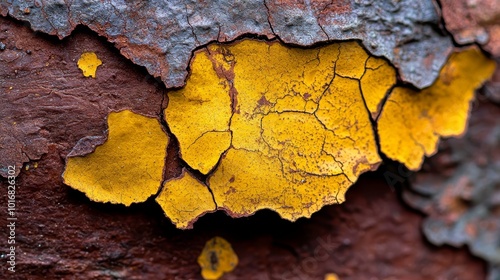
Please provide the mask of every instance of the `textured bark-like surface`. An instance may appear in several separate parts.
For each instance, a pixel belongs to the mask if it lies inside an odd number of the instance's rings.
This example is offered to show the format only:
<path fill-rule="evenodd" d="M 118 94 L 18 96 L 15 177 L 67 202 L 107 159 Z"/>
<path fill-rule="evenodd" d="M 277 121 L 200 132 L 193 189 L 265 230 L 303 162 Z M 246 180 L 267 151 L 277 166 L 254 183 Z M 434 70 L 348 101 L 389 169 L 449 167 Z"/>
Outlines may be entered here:
<path fill-rule="evenodd" d="M 426 243 L 419 230 L 422 217 L 402 205 L 397 195 L 378 177 L 366 177 L 348 191 L 345 204 L 326 207 L 310 219 L 301 219 L 295 223 L 284 221 L 271 211 L 262 211 L 250 218 L 232 219 L 221 213 L 211 214 L 200 219 L 193 231 L 178 231 L 163 214 L 159 206 L 151 199 L 144 204 L 128 207 L 90 202 L 84 195 L 62 184 L 61 174 L 64 168 L 64 158 L 82 137 L 106 135 L 106 117 L 110 111 L 130 109 L 141 114 L 159 118 L 163 105 L 162 88 L 143 69 L 132 65 L 92 32 L 81 30 L 61 42 L 55 38 L 31 32 L 28 27 L 0 17 L 0 40 L 6 44 L 5 50 L 0 51 L 1 73 L 1 101 L 2 137 L 11 136 L 18 144 L 4 148 L 6 161 L 29 160 L 23 167 L 17 181 L 18 220 L 16 229 L 17 261 L 15 274 L 11 274 L 2 266 L 0 279 L 201 279 L 197 259 L 206 241 L 217 235 L 225 238 L 231 243 L 239 259 L 239 265 L 222 279 L 321 279 L 326 273 L 335 272 L 343 279 L 395 278 L 400 279 L 479 279 L 484 277 L 485 267 L 483 262 L 471 256 L 465 249 L 438 248 Z M 97 70 L 95 79 L 83 77 L 75 62 L 83 51 L 95 51 L 103 63 Z M 176 156 L 178 145 L 174 138 L 168 148 L 166 179 L 181 173 L 181 164 Z M 98 137 L 82 139 L 73 154 L 85 153 L 104 139 Z M 39 151 L 24 158 L 30 144 Z M 1 178 L 0 189 L 6 190 L 7 181 Z M 0 240 L 7 240 L 7 231 L 1 230 Z M 2 194 L 0 204 L 6 205 L 8 197 Z M 6 213 L 2 210 L 0 219 L 6 221 Z M 3 250 L 0 259 L 4 263 L 6 255 Z"/>
<path fill-rule="evenodd" d="M 46 1 L 12 1 L 0 0 L 0 14 L 7 15 L 29 22 L 33 29 L 62 38 L 68 36 L 77 25 L 85 25 L 114 43 L 123 55 L 139 65 L 146 67 L 153 76 L 161 77 L 167 87 L 181 87 L 184 83 L 192 51 L 213 41 L 226 42 L 248 34 L 270 38 L 278 37 L 286 43 L 304 46 L 331 40 L 359 39 L 372 54 L 386 57 L 397 66 L 403 80 L 420 87 L 429 86 L 433 82 L 451 50 L 452 44 L 451 38 L 435 30 L 439 20 L 433 0 L 417 1 L 408 0 L 396 1 L 362 1 L 346 0 L 330 2 L 326 1 L 271 1 L 253 0 L 234 3 L 230 1 L 167 1 L 163 0 L 145 1 Z"/>
<path fill-rule="evenodd" d="M 50 37 L 37 35 L 28 28 L 5 18 L 0 18 L 0 40 L 7 46 L 0 53 L 0 77 L 0 103 L 3 107 L 0 111 L 0 141 L 2 145 L 0 163 L 2 167 L 15 164 L 18 175 L 22 163 L 39 159 L 46 152 L 49 143 L 58 143 L 61 153 L 66 154 L 82 138 L 90 136 L 106 137 L 106 118 L 110 111 L 129 109 L 146 116 L 159 117 L 162 107 L 163 91 L 159 83 L 144 71 L 132 71 L 132 64 L 121 56 L 110 46 L 102 41 L 97 41 L 94 34 L 80 32 L 71 38 L 58 43 Z M 100 56 L 107 58 L 103 66 L 99 66 L 96 79 L 84 77 L 76 62 L 83 51 L 94 51 Z M 100 144 L 105 139 L 94 139 L 88 138 L 77 146 L 80 152 L 75 151 L 74 155 L 94 149 L 87 144 Z M 7 170 L 0 170 L 0 175 L 5 176 Z"/>
<path fill-rule="evenodd" d="M 404 193 L 405 200 L 413 207 L 429 215 L 424 221 L 423 228 L 425 234 L 429 241 L 436 245 L 447 244 L 458 247 L 467 245 L 474 254 L 488 261 L 490 265 L 489 279 L 499 279 L 500 275 L 500 131 L 500 107 L 489 103 L 480 103 L 473 113 L 470 122 L 469 131 L 463 139 L 450 139 L 443 143 L 441 148 L 442 152 L 428 161 L 424 166 L 422 171 L 417 174 L 411 188 Z"/>
<path fill-rule="evenodd" d="M 465 44 L 478 43 L 482 48 L 488 52 L 499 62 L 500 60 L 500 1 L 494 0 L 482 0 L 478 1 L 462 0 L 439 0 L 446 29 L 453 35 L 455 41 L 459 44 Z M 496 103 L 500 103 L 500 68 L 497 67 L 496 73 L 490 82 L 486 84 L 486 95 Z"/>

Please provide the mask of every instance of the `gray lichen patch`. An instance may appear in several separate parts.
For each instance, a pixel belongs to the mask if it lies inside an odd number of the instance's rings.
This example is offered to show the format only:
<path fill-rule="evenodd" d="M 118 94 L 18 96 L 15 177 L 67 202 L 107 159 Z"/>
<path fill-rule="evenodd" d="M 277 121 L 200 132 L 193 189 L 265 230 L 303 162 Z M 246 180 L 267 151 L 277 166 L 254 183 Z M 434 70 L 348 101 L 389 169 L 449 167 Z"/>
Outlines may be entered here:
<path fill-rule="evenodd" d="M 153 76 L 161 77 L 167 87 L 183 87 L 187 74 L 187 68 L 192 51 L 213 41 L 225 42 L 249 34 L 272 38 L 279 37 L 283 42 L 303 46 L 334 40 L 359 39 L 373 55 L 386 57 L 397 67 L 403 80 L 421 88 L 429 86 L 434 81 L 452 48 L 452 39 L 437 32 L 439 18 L 432 0 L 418 1 L 407 0 L 397 1 L 363 1 L 346 0 L 329 2 L 319 1 L 296 2 L 258 1 L 254 0 L 241 2 L 227 1 L 171 1 L 161 0 L 124 2 L 115 0 L 99 1 L 52 1 L 39 3 L 35 1 L 12 1 L 0 0 L 0 13 L 4 16 L 8 15 L 21 20 L 28 21 L 33 29 L 62 38 L 68 36 L 77 25 L 85 25 L 114 43 L 122 54 L 138 65 L 145 66 Z"/>

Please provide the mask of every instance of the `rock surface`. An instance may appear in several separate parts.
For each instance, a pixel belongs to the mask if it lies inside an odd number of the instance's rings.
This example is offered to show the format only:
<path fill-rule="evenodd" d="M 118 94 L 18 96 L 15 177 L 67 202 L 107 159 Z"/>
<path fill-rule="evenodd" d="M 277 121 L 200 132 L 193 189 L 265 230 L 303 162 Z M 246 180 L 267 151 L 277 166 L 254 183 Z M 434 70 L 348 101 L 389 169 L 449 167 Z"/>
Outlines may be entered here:
<path fill-rule="evenodd" d="M 285 221 L 269 211 L 262 211 L 249 218 L 233 219 L 221 213 L 207 215 L 198 221 L 195 229 L 190 231 L 177 230 L 152 200 L 140 205 L 128 207 L 91 202 L 82 194 L 63 184 L 61 176 L 65 157 L 83 136 L 98 136 L 80 143 L 81 152 L 85 152 L 86 146 L 101 142 L 106 129 L 106 116 L 112 111 L 127 109 L 159 119 L 164 108 L 163 87 L 142 68 L 133 65 L 122 57 L 102 39 L 86 29 L 79 29 L 61 42 L 55 38 L 30 31 L 28 27 L 10 19 L 0 18 L 0 39 L 7 47 L 0 52 L 1 104 L 2 137 L 9 135 L 16 143 L 1 160 L 18 163 L 17 194 L 18 223 L 16 230 L 17 259 L 16 274 L 11 274 L 2 266 L 0 279 L 71 279 L 201 279 L 199 266 L 196 261 L 206 241 L 216 236 L 224 237 L 231 243 L 240 261 L 236 269 L 222 279 L 322 279 L 325 274 L 334 272 L 342 279 L 394 278 L 399 279 L 479 279 L 484 277 L 485 264 L 462 249 L 438 248 L 428 244 L 418 232 L 422 217 L 402 205 L 396 193 L 378 176 L 365 176 L 348 191 L 345 204 L 325 207 L 309 219 L 301 219 L 295 223 Z M 75 62 L 83 51 L 94 51 L 104 63 L 97 70 L 95 79 L 83 77 Z M 181 173 L 182 165 L 178 157 L 178 144 L 173 138 L 168 148 L 166 177 L 170 178 Z M 7 231 L 1 230 L 0 239 L 7 240 Z M 2 178 L 0 184 L 2 190 L 6 189 L 7 181 Z M 1 195 L 0 203 L 6 206 L 7 196 Z M 0 217 L 5 222 L 7 213 L 2 210 Z"/>
<path fill-rule="evenodd" d="M 441 153 L 427 161 L 422 170 L 416 174 L 415 180 L 404 194 L 405 200 L 413 207 L 428 215 L 423 224 L 423 230 L 428 240 L 435 245 L 441 245 L 446 244 L 458 247 L 467 245 L 473 254 L 484 259 L 489 262 L 489 279 L 500 279 L 500 211 L 500 124 L 498 120 L 500 116 L 500 108 L 490 103 L 480 102 L 471 116 L 468 134 L 463 139 L 448 139 L 441 147 Z"/>

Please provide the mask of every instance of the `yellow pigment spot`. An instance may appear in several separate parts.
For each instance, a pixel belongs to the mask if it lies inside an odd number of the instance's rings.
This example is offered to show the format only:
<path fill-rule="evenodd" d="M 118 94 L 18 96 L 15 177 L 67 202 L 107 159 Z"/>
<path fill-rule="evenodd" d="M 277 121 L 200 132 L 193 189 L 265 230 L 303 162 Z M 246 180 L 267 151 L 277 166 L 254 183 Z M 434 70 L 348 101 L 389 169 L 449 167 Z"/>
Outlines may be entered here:
<path fill-rule="evenodd" d="M 214 280 L 218 279 L 223 276 L 223 274 L 230 272 L 237 266 L 238 262 L 238 258 L 232 248 L 231 244 L 224 239 L 220 237 L 214 237 L 206 243 L 203 250 L 198 258 L 198 263 L 201 268 L 201 274 L 204 279 L 209 280 Z"/>
<path fill-rule="evenodd" d="M 82 70 L 84 76 L 87 77 L 91 77 L 95 78 L 96 76 L 96 71 L 98 66 L 102 65 L 102 62 L 97 56 L 94 52 L 84 52 L 80 57 L 77 63 L 78 66 L 80 70 Z"/>
<path fill-rule="evenodd" d="M 103 145 L 96 148 L 94 152 L 82 157 L 71 157 L 67 159 L 66 167 L 63 177 L 65 184 L 83 192 L 92 200 L 102 202 L 120 203 L 128 206 L 132 203 L 142 202 L 158 191 L 163 177 L 163 170 L 166 153 L 168 138 L 162 129 L 158 120 L 136 114 L 130 111 L 126 110 L 117 113 L 113 112 L 109 114 L 108 119 L 109 134 L 107 140 Z"/>
<path fill-rule="evenodd" d="M 166 216 L 170 218 L 173 223 L 179 228 L 192 228 L 192 224 L 196 219 L 198 217 L 209 211 L 215 211 L 216 206 L 210 193 L 206 186 L 189 175 L 184 171 L 180 178 L 168 181 L 165 185 L 162 191 L 156 199 L 157 203 L 161 206 Z"/>
<path fill-rule="evenodd" d="M 439 77 L 434 84 L 427 88 L 418 92 L 408 88 L 396 87 L 392 92 L 383 109 L 378 122 L 378 132 L 380 136 L 381 149 L 387 156 L 404 164 L 411 170 L 419 170 L 422 164 L 423 157 L 433 155 L 437 150 L 438 141 L 440 137 L 460 136 L 465 132 L 471 101 L 474 95 L 474 91 L 487 79 L 491 76 L 495 68 L 495 63 L 486 57 L 476 48 L 470 48 L 461 52 L 452 54 L 440 73 Z"/>

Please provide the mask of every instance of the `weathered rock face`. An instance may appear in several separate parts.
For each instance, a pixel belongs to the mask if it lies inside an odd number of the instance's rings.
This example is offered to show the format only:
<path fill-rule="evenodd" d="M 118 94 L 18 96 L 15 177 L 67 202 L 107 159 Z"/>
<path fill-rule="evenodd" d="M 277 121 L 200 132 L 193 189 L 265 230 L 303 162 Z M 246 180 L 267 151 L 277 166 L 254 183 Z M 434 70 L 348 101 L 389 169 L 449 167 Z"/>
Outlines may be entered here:
<path fill-rule="evenodd" d="M 493 0 L 469 1 L 471 0 L 440 0 L 444 22 L 447 30 L 451 32 L 456 42 L 460 44 L 469 44 L 475 42 L 483 46 L 484 49 L 497 57 L 500 57 L 500 2 Z"/>
<path fill-rule="evenodd" d="M 500 108 L 490 103 L 481 102 L 471 116 L 468 134 L 463 139 L 450 139 L 443 143 L 441 148 L 442 152 L 427 162 L 422 171 L 416 174 L 415 181 L 411 183 L 411 188 L 404 192 L 405 201 L 415 208 L 429 215 L 424 221 L 423 230 L 428 240 L 436 245 L 448 244 L 457 247 L 467 245 L 473 254 L 488 261 L 490 265 L 489 279 L 498 279 L 500 275 L 500 247 L 499 243 L 500 231 L 500 158 Z"/>
<path fill-rule="evenodd" d="M 388 58 L 399 70 L 402 79 L 419 87 L 429 86 L 433 82 L 451 50 L 452 45 L 451 38 L 443 35 L 435 29 L 440 20 L 432 0 L 418 1 L 407 0 L 399 1 L 362 1 L 346 0 L 330 2 L 326 1 L 246 1 L 235 3 L 231 1 L 166 1 L 162 0 L 148 1 L 86 1 L 80 0 L 68 2 L 60 1 L 39 2 L 35 1 L 11 1 L 1 0 L 0 13 L 29 22 L 33 29 L 63 38 L 67 36 L 80 24 L 87 26 L 114 43 L 123 55 L 139 65 L 146 67 L 150 74 L 163 80 L 167 87 L 181 87 L 184 83 L 192 51 L 213 41 L 226 42 L 242 36 L 262 36 L 269 39 L 277 37 L 286 43 L 304 46 L 334 40 L 359 39 L 372 54 Z"/>
<path fill-rule="evenodd" d="M 403 279 L 482 279 L 484 275 L 484 264 L 471 256 L 465 249 L 439 248 L 431 246 L 422 238 L 419 228 L 422 218 L 402 205 L 397 196 L 384 182 L 376 178 L 366 178 L 348 191 L 346 204 L 326 207 L 309 219 L 303 219 L 293 223 L 282 220 L 275 213 L 261 211 L 251 218 L 233 219 L 221 213 L 204 217 L 198 221 L 194 230 L 186 231 L 177 230 L 163 215 L 160 208 L 152 201 L 130 207 L 105 205 L 91 202 L 82 195 L 62 184 L 60 177 L 64 164 L 57 145 L 50 144 L 48 153 L 38 163 L 38 168 L 22 172 L 18 180 L 19 209 L 17 236 L 19 256 L 15 274 L 8 274 L 4 268 L 0 272 L 2 279 L 52 279 L 56 278 L 97 279 L 201 279 L 197 259 L 206 241 L 215 236 L 222 236 L 231 243 L 239 259 L 239 264 L 233 272 L 225 275 L 222 279 L 254 279 L 258 280 L 285 279 L 321 279 L 326 273 L 335 272 L 343 279 L 367 279 L 371 277 Z M 5 231 L 1 231 L 0 238 L 6 240 Z M 1 187 L 5 190 L 5 182 L 1 181 Z M 5 203 L 4 195 L 0 203 Z M 0 217 L 5 220 L 3 212 Z"/>
<path fill-rule="evenodd" d="M 371 277 L 405 279 L 437 278 L 472 279 L 484 277 L 484 263 L 470 255 L 465 249 L 437 248 L 426 243 L 419 231 L 421 217 L 403 206 L 394 192 L 378 177 L 363 177 L 359 183 L 347 192 L 345 204 L 325 207 L 310 219 L 302 219 L 293 224 L 268 211 L 263 211 L 250 218 L 232 219 L 220 213 L 201 218 L 193 231 L 179 231 L 164 217 L 160 208 L 152 201 L 130 207 L 105 205 L 89 201 L 84 195 L 64 185 L 61 178 L 65 157 L 82 137 L 106 135 L 106 117 L 110 112 L 126 109 L 158 119 L 166 105 L 163 99 L 163 87 L 143 70 L 125 60 L 110 46 L 91 32 L 79 30 L 61 42 L 52 37 L 31 32 L 29 28 L 10 19 L 0 18 L 0 39 L 7 47 L 0 52 L 1 104 L 2 133 L 0 137 L 11 136 L 20 148 L 8 150 L 8 154 L 23 161 L 30 144 L 40 152 L 31 154 L 17 179 L 18 221 L 16 232 L 18 260 L 15 275 L 1 268 L 0 279 L 17 279 L 75 278 L 82 279 L 140 278 L 157 279 L 200 279 L 200 269 L 195 262 L 206 241 L 216 235 L 226 238 L 232 244 L 240 263 L 232 273 L 224 275 L 224 279 L 321 279 L 326 273 L 335 272 L 343 279 L 367 279 Z M 78 58 L 83 51 L 94 51 L 103 61 L 94 78 L 84 78 L 77 65 Z M 182 168 L 178 155 L 178 146 L 174 137 L 167 148 L 166 178 L 177 176 Z M 6 190 L 7 181 L 1 178 L 1 190 Z M 0 240 L 7 240 L 6 231 L 0 231 Z M 6 205 L 7 197 L 1 194 L 0 204 Z M 1 212 L 0 219 L 6 221 L 6 212 Z M 89 148 L 81 143 L 82 153 Z M 22 129 L 14 130 L 18 124 Z"/>

